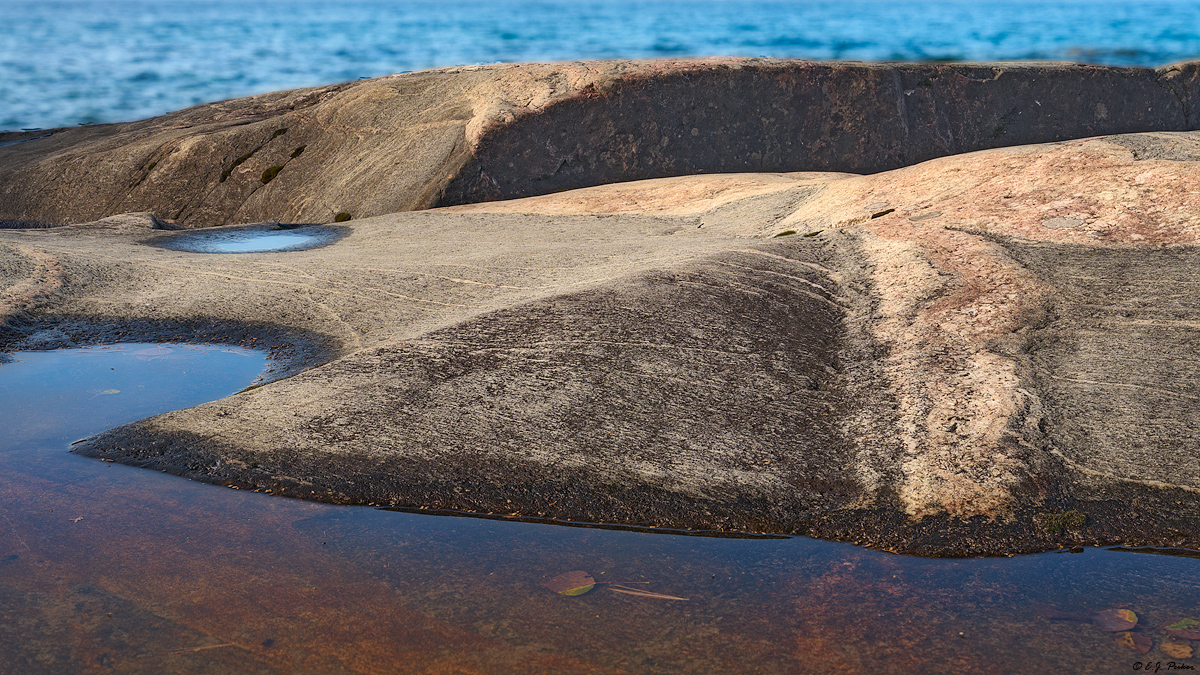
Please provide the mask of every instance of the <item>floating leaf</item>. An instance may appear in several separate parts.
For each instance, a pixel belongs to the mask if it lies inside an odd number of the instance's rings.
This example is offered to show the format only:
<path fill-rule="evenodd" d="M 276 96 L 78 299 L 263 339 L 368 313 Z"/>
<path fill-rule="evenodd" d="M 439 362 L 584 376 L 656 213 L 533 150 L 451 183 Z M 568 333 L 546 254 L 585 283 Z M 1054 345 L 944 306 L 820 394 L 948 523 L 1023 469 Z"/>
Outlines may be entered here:
<path fill-rule="evenodd" d="M 1185 618 L 1165 627 L 1166 630 L 1176 637 L 1192 640 L 1200 640 L 1200 621 L 1189 618 Z"/>
<path fill-rule="evenodd" d="M 1167 657 L 1181 659 L 1187 659 L 1193 657 L 1193 648 L 1185 643 L 1169 641 L 1161 644 L 1159 648 Z"/>
<path fill-rule="evenodd" d="M 1140 654 L 1145 654 L 1149 652 L 1153 645 L 1152 639 L 1142 634 L 1127 632 L 1120 632 L 1115 638 L 1118 644 Z"/>
<path fill-rule="evenodd" d="M 1128 631 L 1136 625 L 1138 621 L 1138 617 L 1133 611 L 1126 609 L 1109 609 L 1094 614 L 1091 618 L 1093 623 L 1103 631 L 1110 632 Z"/>
<path fill-rule="evenodd" d="M 550 580 L 543 585 L 556 593 L 572 596 L 577 596 L 586 593 L 594 588 L 596 582 L 591 575 L 583 571 L 572 571 L 560 575 Z"/>

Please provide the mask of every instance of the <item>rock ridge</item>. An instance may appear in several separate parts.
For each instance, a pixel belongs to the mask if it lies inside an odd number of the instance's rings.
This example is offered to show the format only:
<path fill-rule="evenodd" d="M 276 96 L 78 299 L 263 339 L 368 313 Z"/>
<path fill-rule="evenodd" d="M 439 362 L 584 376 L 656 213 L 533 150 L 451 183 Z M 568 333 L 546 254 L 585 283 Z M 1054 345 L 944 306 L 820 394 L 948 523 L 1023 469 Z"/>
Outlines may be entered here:
<path fill-rule="evenodd" d="M 518 64 L 440 69 L 208 104 L 139 122 L 0 136 L 0 220 L 62 223 L 87 222 L 122 213 L 144 211 L 194 227 L 251 222 L 329 222 L 340 214 L 357 218 L 409 210 L 528 196 L 622 181 L 703 173 L 821 171 L 876 173 L 943 156 L 984 149 L 1142 131 L 1180 131 L 1200 128 L 1200 72 L 1194 62 L 1154 70 L 1061 64 L 864 64 L 742 58 Z"/>

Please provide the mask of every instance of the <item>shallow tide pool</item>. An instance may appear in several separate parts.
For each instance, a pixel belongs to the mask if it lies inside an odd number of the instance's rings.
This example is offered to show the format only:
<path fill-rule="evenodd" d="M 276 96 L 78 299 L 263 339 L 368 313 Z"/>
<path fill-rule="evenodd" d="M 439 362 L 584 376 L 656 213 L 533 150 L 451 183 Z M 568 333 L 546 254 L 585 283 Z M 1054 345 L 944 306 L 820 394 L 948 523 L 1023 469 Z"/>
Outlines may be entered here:
<path fill-rule="evenodd" d="M 1096 548 L 1007 558 L 945 560 L 910 558 L 806 538 L 703 537 L 329 506 L 210 485 L 71 455 L 71 441 L 127 421 L 229 395 L 253 383 L 267 364 L 265 353 L 227 347 L 132 344 L 85 349 L 17 353 L 0 373 L 0 673 L 544 673 L 1113 672 L 1200 665 L 1200 659 L 1176 656 L 1200 643 L 1173 637 L 1163 628 L 1184 618 L 1200 619 L 1200 559 Z M 574 598 L 554 593 L 542 585 L 563 572 L 585 570 L 603 584 Z M 1129 636 L 1101 630 L 1088 616 L 1111 608 L 1134 610 L 1139 624 Z M 1121 644 L 1133 636 L 1153 642 L 1146 655 Z M 619 593 L 613 583 L 645 594 Z"/>
<path fill-rule="evenodd" d="M 339 237 L 339 233 L 331 228 L 319 226 L 280 229 L 270 226 L 238 226 L 240 227 L 182 232 L 154 241 L 154 245 L 175 250 L 205 253 L 246 253 L 299 251 L 327 245 Z"/>

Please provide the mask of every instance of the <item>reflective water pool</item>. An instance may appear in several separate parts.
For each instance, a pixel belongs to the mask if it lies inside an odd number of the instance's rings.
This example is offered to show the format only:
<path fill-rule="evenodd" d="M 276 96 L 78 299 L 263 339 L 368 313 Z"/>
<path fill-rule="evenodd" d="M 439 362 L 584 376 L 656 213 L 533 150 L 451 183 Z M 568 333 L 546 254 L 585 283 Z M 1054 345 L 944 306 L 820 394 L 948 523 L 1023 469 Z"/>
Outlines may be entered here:
<path fill-rule="evenodd" d="M 280 252 L 304 250 L 326 245 L 339 238 L 339 231 L 326 227 L 314 226 L 286 229 L 280 229 L 273 226 L 250 226 L 252 227 L 222 228 L 218 230 L 204 230 L 177 234 L 154 241 L 154 245 L 170 249 L 204 253 L 237 253 Z"/>
<path fill-rule="evenodd" d="M 266 365 L 264 354 L 238 349 L 124 344 L 95 349 L 19 354 L 0 368 L 0 673 L 723 673 L 1128 672 L 1157 663 L 1200 665 L 1200 659 L 1172 655 L 1200 645 L 1165 631 L 1181 619 L 1200 618 L 1200 559 L 1099 549 L 1006 558 L 943 560 L 909 558 L 805 538 L 714 538 L 335 507 L 214 486 L 70 455 L 70 441 L 131 419 L 228 395 L 252 383 Z M 560 595 L 543 584 L 568 570 L 589 572 L 600 584 L 581 596 Z M 1110 609 L 1130 609 L 1138 618 L 1132 633 L 1106 632 L 1089 617 Z M 1153 643 L 1144 655 L 1130 636 Z"/>
<path fill-rule="evenodd" d="M 109 427 L 226 396 L 251 384 L 267 368 L 265 353 L 242 348 L 144 343 L 128 343 L 87 348 L 16 353 L 12 361 L 0 367 L 0 425 L 6 432 L 0 442 L 0 451 L 31 445 L 60 446 Z"/>

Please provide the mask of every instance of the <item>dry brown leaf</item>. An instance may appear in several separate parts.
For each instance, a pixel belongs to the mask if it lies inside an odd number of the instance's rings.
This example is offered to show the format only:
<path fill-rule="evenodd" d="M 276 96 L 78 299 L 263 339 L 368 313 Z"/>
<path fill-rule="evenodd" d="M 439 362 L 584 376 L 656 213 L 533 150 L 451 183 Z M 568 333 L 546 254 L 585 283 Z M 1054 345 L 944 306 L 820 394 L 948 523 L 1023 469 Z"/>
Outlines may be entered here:
<path fill-rule="evenodd" d="M 1139 654 L 1147 654 L 1153 646 L 1153 641 L 1148 637 L 1138 633 L 1122 632 L 1114 637 L 1118 644 Z"/>
<path fill-rule="evenodd" d="M 1136 625 L 1138 621 L 1138 617 L 1133 611 L 1126 609 L 1108 609 L 1092 615 L 1092 622 L 1103 631 L 1112 632 L 1128 631 Z"/>
<path fill-rule="evenodd" d="M 1168 641 L 1160 644 L 1159 648 L 1165 655 L 1171 658 L 1182 659 L 1192 658 L 1193 654 L 1193 649 L 1191 646 L 1181 642 Z"/>

